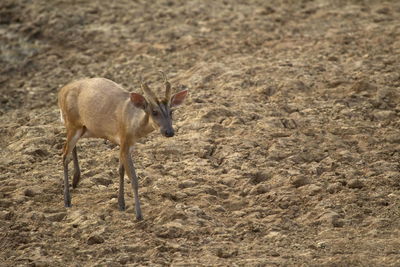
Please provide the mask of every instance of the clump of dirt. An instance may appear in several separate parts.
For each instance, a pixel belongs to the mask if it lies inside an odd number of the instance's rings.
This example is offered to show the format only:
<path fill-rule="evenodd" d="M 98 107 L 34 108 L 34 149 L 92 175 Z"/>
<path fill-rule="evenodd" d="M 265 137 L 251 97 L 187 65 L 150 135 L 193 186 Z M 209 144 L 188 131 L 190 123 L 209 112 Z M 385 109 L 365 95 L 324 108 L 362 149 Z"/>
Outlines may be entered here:
<path fill-rule="evenodd" d="M 396 266 L 400 264 L 400 176 L 399 171 L 400 153 L 400 75 L 400 4 L 395 1 L 264 1 L 85 1 L 81 2 L 4 0 L 0 4 L 0 222 L 0 260 L 3 265 L 94 265 L 117 266 L 128 264 L 147 265 L 346 265 Z M 162 78 L 157 70 L 166 71 L 175 89 L 189 88 L 190 96 L 186 104 L 174 113 L 175 137 L 168 140 L 156 132 L 138 143 L 133 156 L 140 179 L 140 194 L 145 221 L 135 222 L 132 192 L 127 190 L 127 212 L 118 212 L 118 148 L 99 140 L 81 140 L 78 145 L 82 174 L 81 185 L 72 191 L 72 208 L 63 208 L 61 150 L 65 137 L 65 130 L 59 120 L 57 93 L 61 86 L 81 77 L 106 77 L 133 91 L 138 91 L 140 75 L 156 90 L 161 89 Z"/>

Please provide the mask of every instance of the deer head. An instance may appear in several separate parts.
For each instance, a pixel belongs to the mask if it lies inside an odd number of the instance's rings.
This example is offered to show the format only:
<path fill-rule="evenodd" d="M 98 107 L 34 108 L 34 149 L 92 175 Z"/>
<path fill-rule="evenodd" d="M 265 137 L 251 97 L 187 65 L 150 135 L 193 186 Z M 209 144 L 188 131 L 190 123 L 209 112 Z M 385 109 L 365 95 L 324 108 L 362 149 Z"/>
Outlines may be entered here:
<path fill-rule="evenodd" d="M 171 85 L 167 79 L 166 75 L 160 71 L 164 79 L 165 93 L 165 97 L 160 99 L 157 97 L 145 82 L 141 81 L 141 87 L 144 96 L 136 93 L 131 93 L 131 100 L 135 106 L 142 109 L 146 112 L 149 117 L 151 123 L 155 129 L 160 129 L 160 133 L 166 137 L 170 137 L 174 136 L 174 130 L 172 126 L 172 114 L 173 108 L 177 107 L 183 103 L 188 93 L 188 90 L 183 90 L 173 95 L 172 96 L 172 92 Z"/>

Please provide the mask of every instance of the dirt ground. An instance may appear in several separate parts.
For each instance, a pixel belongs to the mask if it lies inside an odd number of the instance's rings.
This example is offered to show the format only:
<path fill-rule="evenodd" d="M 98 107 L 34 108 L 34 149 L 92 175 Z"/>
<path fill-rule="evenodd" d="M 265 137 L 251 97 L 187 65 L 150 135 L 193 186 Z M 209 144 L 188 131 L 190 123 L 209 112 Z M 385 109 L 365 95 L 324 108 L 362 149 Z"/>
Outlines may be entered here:
<path fill-rule="evenodd" d="M 400 1 L 344 0 L 203 1 L 199 0 L 131 1 L 1 0 L 0 8 L 0 266 L 119 266 L 123 265 L 182 266 L 400 266 Z M 127 212 L 119 212 L 117 202 L 118 180 L 118 147 L 98 139 L 79 140 L 78 147 L 83 179 L 77 189 L 72 190 L 72 208 L 63 208 L 61 151 L 65 138 L 65 130 L 59 119 L 57 92 L 65 84 L 81 77 L 106 77 L 133 91 L 139 92 L 139 76 L 143 76 L 153 89 L 161 91 L 161 78 L 157 70 L 166 71 L 175 90 L 190 88 L 189 100 L 174 113 L 176 136 L 168 139 L 155 132 L 139 142 L 133 156 L 140 179 L 140 193 L 144 220 L 138 223 L 134 217 L 132 192 L 127 178 L 126 192 Z"/>

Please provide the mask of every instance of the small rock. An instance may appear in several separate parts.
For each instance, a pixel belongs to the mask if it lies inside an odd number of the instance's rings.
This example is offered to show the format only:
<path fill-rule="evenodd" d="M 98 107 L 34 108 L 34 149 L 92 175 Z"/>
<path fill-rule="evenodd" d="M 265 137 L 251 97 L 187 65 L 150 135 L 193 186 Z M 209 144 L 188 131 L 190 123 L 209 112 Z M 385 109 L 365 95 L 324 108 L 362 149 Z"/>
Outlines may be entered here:
<path fill-rule="evenodd" d="M 31 211 L 33 212 L 26 213 L 25 216 L 33 221 L 42 221 L 46 219 L 46 218 L 43 213 L 39 212 Z"/>
<path fill-rule="evenodd" d="M 38 148 L 34 147 L 30 147 L 25 150 L 25 152 L 26 154 L 31 155 L 35 157 L 49 157 L 47 156 L 51 154 L 45 149 Z"/>
<path fill-rule="evenodd" d="M 310 182 L 308 178 L 304 176 L 300 176 L 295 178 L 291 181 L 291 183 L 294 187 L 298 188 L 305 185 L 309 184 Z"/>
<path fill-rule="evenodd" d="M 36 192 L 31 189 L 28 188 L 24 190 L 23 194 L 28 197 L 32 197 L 36 195 Z"/>
<path fill-rule="evenodd" d="M 46 218 L 50 221 L 55 222 L 59 222 L 63 220 L 67 214 L 66 212 L 58 212 L 60 213 L 56 213 L 46 216 Z"/>
<path fill-rule="evenodd" d="M 186 180 L 182 182 L 177 186 L 182 189 L 186 188 L 195 187 L 198 183 L 192 180 Z"/>
<path fill-rule="evenodd" d="M 335 184 L 331 184 L 327 187 L 327 191 L 332 194 L 337 192 L 341 191 L 342 188 L 342 184 L 340 183 L 333 183 Z"/>
<path fill-rule="evenodd" d="M 288 85 L 287 84 L 288 88 L 298 91 L 308 91 L 310 89 L 308 85 L 306 85 L 303 81 L 297 80 L 293 81 L 291 81 Z"/>
<path fill-rule="evenodd" d="M 269 187 L 267 185 L 263 184 L 258 184 L 258 185 L 252 188 L 250 192 L 250 194 L 254 195 L 263 194 L 269 192 Z"/>
<path fill-rule="evenodd" d="M 171 222 L 164 225 L 159 229 L 158 230 L 156 234 L 158 237 L 165 238 L 178 238 L 182 236 L 184 232 L 182 224 L 181 224 L 177 222 Z"/>
<path fill-rule="evenodd" d="M 277 231 L 270 231 L 265 237 L 269 239 L 281 239 L 284 235 Z"/>
<path fill-rule="evenodd" d="M 387 7 L 383 7 L 378 9 L 377 8 L 376 13 L 386 15 L 390 14 L 390 9 Z"/>
<path fill-rule="evenodd" d="M 387 88 L 379 88 L 379 91 L 378 89 L 375 96 L 375 100 L 380 104 L 383 104 L 389 101 L 390 101 L 390 99 L 394 97 L 394 93 L 391 89 Z"/>
<path fill-rule="evenodd" d="M 376 90 L 376 86 L 375 86 L 364 80 L 361 80 L 356 82 L 352 85 L 351 90 L 357 93 L 364 91 L 372 90 Z"/>
<path fill-rule="evenodd" d="M 354 160 L 354 156 L 350 151 L 346 150 L 342 150 L 338 151 L 339 156 L 342 161 L 346 161 L 350 162 Z"/>
<path fill-rule="evenodd" d="M 7 208 L 13 205 L 13 202 L 11 200 L 5 199 L 1 199 L 0 202 L 0 207 L 5 208 Z"/>
<path fill-rule="evenodd" d="M 242 217 L 246 215 L 246 212 L 245 211 L 237 210 L 238 211 L 233 211 L 232 214 L 233 217 Z"/>
<path fill-rule="evenodd" d="M 188 196 L 189 195 L 183 192 L 175 192 L 174 196 L 175 196 L 177 200 L 181 200 L 187 198 Z"/>
<path fill-rule="evenodd" d="M 389 110 L 378 110 L 373 112 L 373 117 L 377 120 L 388 120 L 394 118 L 396 116 L 396 112 Z"/>
<path fill-rule="evenodd" d="M 360 189 L 364 187 L 364 186 L 363 182 L 357 179 L 351 179 L 347 184 L 349 188 L 354 189 Z"/>
<path fill-rule="evenodd" d="M 233 257 L 238 255 L 238 250 L 233 250 L 230 248 L 218 248 L 216 252 L 216 255 L 221 258 L 228 258 Z"/>
<path fill-rule="evenodd" d="M 0 219 L 3 220 L 11 220 L 11 219 L 14 215 L 15 214 L 11 211 L 0 211 Z"/>
<path fill-rule="evenodd" d="M 322 191 L 322 188 L 321 187 L 314 184 L 312 184 L 308 186 L 307 191 L 310 196 L 313 196 L 317 194 Z"/>
<path fill-rule="evenodd" d="M 320 221 L 321 223 L 325 223 L 334 227 L 341 227 L 344 225 L 344 221 L 341 219 L 339 214 L 333 211 L 330 211 L 324 214 L 320 217 Z"/>
<path fill-rule="evenodd" d="M 333 80 L 328 82 L 328 87 L 331 88 L 335 88 L 341 85 L 346 83 L 346 81 L 344 80 Z"/>
<path fill-rule="evenodd" d="M 214 209 L 214 211 L 219 212 L 225 212 L 226 211 L 221 205 L 217 205 Z"/>
<path fill-rule="evenodd" d="M 146 250 L 146 246 L 135 244 L 129 244 L 131 245 L 126 245 L 122 247 L 122 250 L 129 253 L 137 253 L 144 252 Z"/>
<path fill-rule="evenodd" d="M 102 177 L 95 177 L 97 178 L 93 178 L 93 179 L 95 183 L 100 185 L 107 186 L 113 183 L 113 181 Z"/>
<path fill-rule="evenodd" d="M 287 129 L 295 129 L 297 128 L 297 124 L 296 121 L 290 118 L 282 118 L 281 121 L 283 127 Z"/>
<path fill-rule="evenodd" d="M 126 255 L 122 255 L 120 256 L 119 256 L 117 260 L 120 264 L 125 265 L 127 264 L 130 259 L 130 256 Z"/>
<path fill-rule="evenodd" d="M 269 148 L 268 153 L 268 157 L 266 158 L 270 161 L 280 161 L 290 156 L 291 156 L 292 153 L 287 151 L 284 151 L 279 147 L 275 145 L 273 145 Z M 283 136 L 279 134 L 277 135 L 271 133 L 271 136 L 274 137 L 285 137 L 288 135 L 284 134 Z"/>
<path fill-rule="evenodd" d="M 19 205 L 17 204 L 25 203 L 27 199 L 26 200 L 26 196 L 22 195 L 18 195 L 14 197 L 13 198 L 14 204 Z"/>
<path fill-rule="evenodd" d="M 327 59 L 330 61 L 338 61 L 338 58 L 335 56 L 329 56 Z"/>
<path fill-rule="evenodd" d="M 332 221 L 332 225 L 335 227 L 343 227 L 344 225 L 344 220 L 338 218 L 338 219 Z"/>
<path fill-rule="evenodd" d="M 50 260 L 46 259 L 44 260 L 33 261 L 30 265 L 32 266 L 39 267 L 45 267 L 57 265 L 56 263 Z"/>
<path fill-rule="evenodd" d="M 274 252 L 270 252 L 270 256 L 275 257 L 279 257 L 280 255 L 280 253 L 276 252 L 272 251 Z"/>
<path fill-rule="evenodd" d="M 257 172 L 249 174 L 249 182 L 253 184 L 258 184 L 260 183 L 268 180 L 271 179 L 272 175 L 270 173 L 259 171 L 257 171 Z"/>
<path fill-rule="evenodd" d="M 217 196 L 218 194 L 218 192 L 213 188 L 209 186 L 202 186 L 203 193 L 204 191 L 205 193 L 210 195 Z"/>
<path fill-rule="evenodd" d="M 233 187 L 235 185 L 236 181 L 234 178 L 225 178 L 221 180 L 220 183 L 228 186 Z"/>
<path fill-rule="evenodd" d="M 200 207 L 196 206 L 191 206 L 187 208 L 186 207 L 185 211 L 187 214 L 194 215 L 198 217 L 202 217 L 206 214 L 205 213 Z"/>
<path fill-rule="evenodd" d="M 265 87 L 260 87 L 256 89 L 256 92 L 262 95 L 270 96 L 274 95 L 277 91 L 277 88 L 273 86 L 269 86 Z"/>
<path fill-rule="evenodd" d="M 99 235 L 93 234 L 95 235 L 90 236 L 87 241 L 88 246 L 89 245 L 98 244 L 104 243 L 104 239 Z"/>
<path fill-rule="evenodd" d="M 390 143 L 398 143 L 396 144 L 400 143 L 400 134 L 389 134 L 385 136 L 385 140 Z"/>

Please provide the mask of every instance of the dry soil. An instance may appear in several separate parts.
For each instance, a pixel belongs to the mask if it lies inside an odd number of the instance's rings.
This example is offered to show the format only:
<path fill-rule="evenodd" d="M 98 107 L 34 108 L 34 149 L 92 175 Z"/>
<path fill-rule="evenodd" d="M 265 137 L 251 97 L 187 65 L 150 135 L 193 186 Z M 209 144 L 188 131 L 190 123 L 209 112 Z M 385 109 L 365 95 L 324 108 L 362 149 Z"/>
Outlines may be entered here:
<path fill-rule="evenodd" d="M 199 1 L 155 1 L 139 0 L 133 1 L 1 0 L 0 8 L 0 266 L 119 266 L 123 265 L 178 266 L 400 266 L 400 1 L 348 0 Z M 118 179 L 118 148 L 110 143 L 94 139 L 81 140 L 78 144 L 82 173 L 81 185 L 72 191 L 72 209 L 63 207 L 61 150 L 65 139 L 65 130 L 59 119 L 57 92 L 65 84 L 81 77 L 106 77 L 124 86 L 127 90 L 139 92 L 139 76 L 143 77 L 157 91 L 162 89 L 159 70 L 166 71 L 176 91 L 186 87 L 191 91 L 188 101 L 174 113 L 176 136 L 168 139 L 155 132 L 139 142 L 133 156 L 140 179 L 140 191 L 144 220 L 138 223 L 134 218 L 133 201 L 129 183 L 126 190 L 127 212 L 119 212 L 117 201 Z"/>

